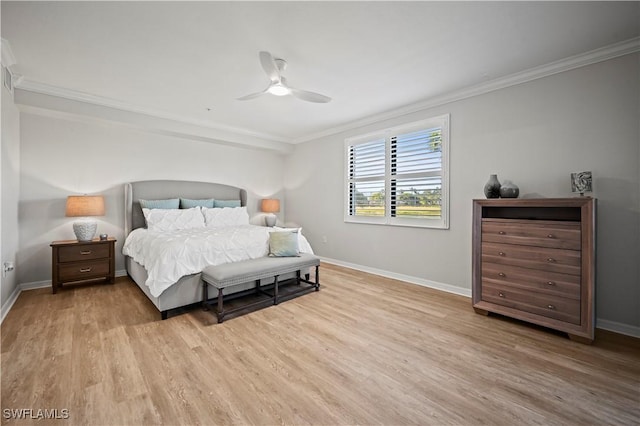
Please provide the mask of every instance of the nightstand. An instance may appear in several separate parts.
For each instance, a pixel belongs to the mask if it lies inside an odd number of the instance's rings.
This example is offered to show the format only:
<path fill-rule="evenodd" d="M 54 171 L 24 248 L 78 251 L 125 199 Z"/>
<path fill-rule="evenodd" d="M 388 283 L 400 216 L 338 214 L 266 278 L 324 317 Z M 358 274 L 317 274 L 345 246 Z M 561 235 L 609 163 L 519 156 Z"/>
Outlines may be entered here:
<path fill-rule="evenodd" d="M 95 239 L 91 241 L 81 242 L 75 240 L 55 241 L 50 244 L 52 248 L 52 289 L 54 294 L 65 283 L 102 279 L 109 283 L 114 283 L 115 275 L 115 245 L 116 239 L 111 237 L 106 240 Z"/>

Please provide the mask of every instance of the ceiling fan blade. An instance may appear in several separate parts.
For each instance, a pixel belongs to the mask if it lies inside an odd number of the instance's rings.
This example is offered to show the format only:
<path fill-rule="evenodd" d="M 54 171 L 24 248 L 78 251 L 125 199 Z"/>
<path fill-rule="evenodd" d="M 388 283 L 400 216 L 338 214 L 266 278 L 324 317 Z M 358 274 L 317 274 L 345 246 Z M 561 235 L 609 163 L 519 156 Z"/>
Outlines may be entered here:
<path fill-rule="evenodd" d="M 268 88 L 264 90 L 263 91 L 254 93 L 247 95 L 241 97 L 236 99 L 241 101 L 253 99 L 258 97 L 267 93 L 268 89 Z"/>
<path fill-rule="evenodd" d="M 293 88 L 289 87 L 292 95 L 302 100 L 317 103 L 326 103 L 331 101 L 330 97 L 320 94 L 308 91 Z"/>
<path fill-rule="evenodd" d="M 268 52 L 264 51 L 260 51 L 259 54 L 260 62 L 264 70 L 271 81 L 275 83 L 280 82 L 281 78 L 280 73 L 275 63 L 273 56 Z"/>

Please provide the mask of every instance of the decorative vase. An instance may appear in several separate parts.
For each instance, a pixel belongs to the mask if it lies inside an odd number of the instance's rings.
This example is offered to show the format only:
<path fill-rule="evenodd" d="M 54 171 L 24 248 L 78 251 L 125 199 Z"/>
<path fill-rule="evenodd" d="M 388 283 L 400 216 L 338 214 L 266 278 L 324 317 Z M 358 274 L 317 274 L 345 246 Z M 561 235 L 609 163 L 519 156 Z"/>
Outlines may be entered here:
<path fill-rule="evenodd" d="M 519 187 L 510 181 L 509 180 L 505 180 L 503 184 L 501 185 L 500 190 L 500 196 L 503 198 L 517 198 L 519 194 Z"/>
<path fill-rule="evenodd" d="M 500 189 L 501 185 L 497 178 L 497 174 L 491 174 L 489 180 L 484 187 L 484 193 L 487 198 L 500 198 Z"/>

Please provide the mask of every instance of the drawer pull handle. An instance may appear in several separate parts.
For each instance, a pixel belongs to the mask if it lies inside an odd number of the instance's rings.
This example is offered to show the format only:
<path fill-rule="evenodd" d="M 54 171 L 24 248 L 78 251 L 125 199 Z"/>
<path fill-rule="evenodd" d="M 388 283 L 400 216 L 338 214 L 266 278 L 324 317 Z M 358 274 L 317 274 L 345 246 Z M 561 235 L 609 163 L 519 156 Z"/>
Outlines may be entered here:
<path fill-rule="evenodd" d="M 82 273 L 91 272 L 92 268 L 82 268 L 84 269 L 81 269 L 78 271 Z"/>
<path fill-rule="evenodd" d="M 502 272 L 500 272 L 497 274 L 501 277 L 506 277 L 506 274 Z"/>
<path fill-rule="evenodd" d="M 548 280 L 547 285 L 551 286 L 555 286 L 557 284 L 553 281 L 549 281 Z"/>
<path fill-rule="evenodd" d="M 556 309 L 554 305 L 549 304 L 547 307 L 547 308 L 551 310 L 555 310 Z"/>
<path fill-rule="evenodd" d="M 80 251 L 80 255 L 89 255 L 93 252 L 90 250 L 88 251 Z"/>
<path fill-rule="evenodd" d="M 502 252 L 497 253 L 500 255 L 498 256 L 505 256 L 505 254 L 506 253 Z"/>
<path fill-rule="evenodd" d="M 556 237 L 552 234 L 548 234 L 547 237 L 550 238 L 554 238 Z"/>
<path fill-rule="evenodd" d="M 499 231 L 499 233 L 498 231 L 499 235 L 504 235 L 507 233 L 503 231 Z"/>
<path fill-rule="evenodd" d="M 557 261 L 553 258 L 547 258 L 547 262 L 552 263 Z"/>
<path fill-rule="evenodd" d="M 499 297 L 504 298 L 505 297 L 504 293 L 500 292 L 498 293 Z"/>

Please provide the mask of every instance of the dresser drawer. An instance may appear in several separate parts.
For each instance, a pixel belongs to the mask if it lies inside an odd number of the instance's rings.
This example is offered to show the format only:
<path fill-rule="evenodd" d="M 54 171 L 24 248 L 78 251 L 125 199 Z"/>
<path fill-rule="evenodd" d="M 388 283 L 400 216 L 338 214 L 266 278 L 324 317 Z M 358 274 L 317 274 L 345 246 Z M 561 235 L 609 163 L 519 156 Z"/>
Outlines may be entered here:
<path fill-rule="evenodd" d="M 75 281 L 109 276 L 110 272 L 110 259 L 105 259 L 103 260 L 96 260 L 89 262 L 77 262 L 61 264 L 58 268 L 58 280 L 63 282 L 66 281 Z"/>
<path fill-rule="evenodd" d="M 521 267 L 575 275 L 581 275 L 581 252 L 573 250 L 533 247 L 510 244 L 506 244 L 483 242 L 481 259 L 483 263 L 487 262 Z"/>
<path fill-rule="evenodd" d="M 556 295 L 569 298 L 579 299 L 581 294 L 581 279 L 579 275 L 565 274 L 553 272 L 546 270 L 531 269 L 503 264 L 499 264 L 487 262 L 482 262 L 482 282 L 492 283 L 496 285 L 507 283 L 526 289 L 537 291 L 552 295 Z"/>
<path fill-rule="evenodd" d="M 62 247 L 58 248 L 58 262 L 64 263 L 65 262 L 72 262 L 104 258 L 108 258 L 110 254 L 110 248 L 109 244 L 91 244 L 89 245 L 77 245 Z"/>
<path fill-rule="evenodd" d="M 506 283 L 499 285 L 487 282 L 483 282 L 482 295 L 482 300 L 498 305 L 505 306 L 543 316 L 563 321 L 574 324 L 580 324 L 580 301 L 578 300 L 546 295 L 532 291 L 517 288 Z"/>
<path fill-rule="evenodd" d="M 533 221 L 484 219 L 482 222 L 482 241 L 543 247 L 577 250 L 581 250 L 581 235 L 580 224 L 575 222 Z"/>

